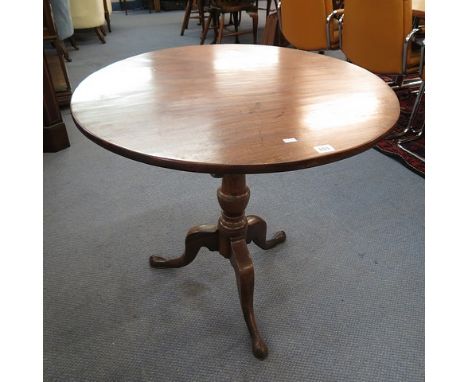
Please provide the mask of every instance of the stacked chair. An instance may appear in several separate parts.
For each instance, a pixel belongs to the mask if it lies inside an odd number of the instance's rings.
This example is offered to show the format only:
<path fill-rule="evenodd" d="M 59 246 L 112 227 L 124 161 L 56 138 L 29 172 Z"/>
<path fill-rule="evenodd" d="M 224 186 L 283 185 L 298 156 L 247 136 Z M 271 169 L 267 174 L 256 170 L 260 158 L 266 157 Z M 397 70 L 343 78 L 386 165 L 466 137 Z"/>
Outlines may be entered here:
<path fill-rule="evenodd" d="M 389 76 L 393 79 L 392 84 L 399 87 L 403 85 L 408 74 L 420 74 L 421 50 L 415 43 L 421 36 L 423 29 L 412 25 L 412 0 L 387 0 L 383 1 L 367 0 L 346 0 L 344 15 L 340 18 L 341 40 L 341 49 L 349 61 L 374 73 Z"/>
<path fill-rule="evenodd" d="M 418 138 L 423 134 L 424 122 L 421 127 L 414 126 L 424 93 L 425 84 L 424 75 L 424 57 L 425 53 L 424 36 L 424 26 L 414 22 L 412 15 L 412 0 L 387 0 L 383 1 L 365 0 L 345 0 L 345 10 L 339 21 L 340 25 L 340 42 L 341 48 L 348 61 L 353 63 L 379 75 L 390 78 L 389 85 L 396 89 L 408 88 L 411 92 L 417 94 L 407 126 L 399 133 L 392 135 L 388 138 L 396 141 L 399 148 L 423 160 L 424 160 L 401 145 Z"/>
<path fill-rule="evenodd" d="M 281 0 L 278 9 L 278 17 L 281 34 L 294 48 L 310 51 L 322 51 L 341 48 L 348 61 L 379 75 L 387 81 L 390 86 L 396 89 L 406 88 L 417 95 L 407 126 L 400 133 L 393 135 L 388 139 L 395 139 L 399 147 L 408 152 L 402 145 L 406 142 L 417 139 L 423 134 L 424 126 L 414 126 L 424 93 L 424 26 L 412 19 L 412 0 L 347 0 L 343 1 L 331 0 Z M 344 5 L 344 9 L 333 9 Z"/>

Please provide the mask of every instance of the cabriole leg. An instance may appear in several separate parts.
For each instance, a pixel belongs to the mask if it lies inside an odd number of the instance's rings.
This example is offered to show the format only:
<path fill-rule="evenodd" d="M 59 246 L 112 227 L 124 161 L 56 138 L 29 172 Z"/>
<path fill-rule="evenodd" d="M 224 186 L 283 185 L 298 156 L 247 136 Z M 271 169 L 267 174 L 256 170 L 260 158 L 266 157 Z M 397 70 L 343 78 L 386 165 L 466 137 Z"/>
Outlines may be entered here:
<path fill-rule="evenodd" d="M 216 251 L 218 248 L 218 232 L 216 226 L 212 225 L 202 225 L 191 229 L 188 233 L 185 240 L 185 251 L 182 256 L 170 259 L 166 259 L 158 256 L 150 256 L 150 266 L 157 268 L 179 268 L 187 265 L 193 261 L 202 247 L 206 247 L 212 251 Z"/>

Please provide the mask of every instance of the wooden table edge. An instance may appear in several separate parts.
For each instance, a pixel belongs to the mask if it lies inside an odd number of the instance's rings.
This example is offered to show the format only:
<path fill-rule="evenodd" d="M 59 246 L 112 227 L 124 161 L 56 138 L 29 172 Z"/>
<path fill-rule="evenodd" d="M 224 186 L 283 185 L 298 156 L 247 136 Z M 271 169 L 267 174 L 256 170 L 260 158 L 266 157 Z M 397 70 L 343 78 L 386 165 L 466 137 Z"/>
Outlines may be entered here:
<path fill-rule="evenodd" d="M 75 118 L 72 111 L 71 115 L 74 122 L 78 129 L 89 139 L 100 146 L 114 153 L 129 159 L 150 165 L 164 168 L 188 172 L 212 174 L 256 174 L 282 172 L 294 171 L 327 164 L 351 157 L 361 153 L 371 148 L 378 142 L 387 136 L 393 130 L 394 126 L 375 138 L 357 147 L 325 154 L 318 156 L 297 161 L 276 163 L 272 164 L 257 164 L 247 165 L 243 164 L 233 165 L 229 165 L 189 161 L 163 158 L 140 153 L 114 144 L 99 138 L 94 135 L 81 126 Z"/>

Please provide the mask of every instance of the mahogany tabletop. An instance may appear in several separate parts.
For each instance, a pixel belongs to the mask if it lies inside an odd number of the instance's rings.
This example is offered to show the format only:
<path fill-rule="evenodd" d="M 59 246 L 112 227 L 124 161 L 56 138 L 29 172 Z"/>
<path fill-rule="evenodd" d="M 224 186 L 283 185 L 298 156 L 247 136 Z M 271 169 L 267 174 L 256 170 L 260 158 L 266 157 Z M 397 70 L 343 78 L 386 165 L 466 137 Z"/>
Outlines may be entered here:
<path fill-rule="evenodd" d="M 390 131 L 399 117 L 399 102 L 394 92 L 377 76 L 359 67 L 341 60 L 293 49 L 258 45 L 204 45 L 173 48 L 146 53 L 117 62 L 97 71 L 82 81 L 73 94 L 71 105 L 72 116 L 79 129 L 94 142 L 120 155 L 152 165 L 193 172 L 225 174 L 234 173 L 262 173 L 295 170 L 332 162 L 361 152 L 371 147 Z"/>

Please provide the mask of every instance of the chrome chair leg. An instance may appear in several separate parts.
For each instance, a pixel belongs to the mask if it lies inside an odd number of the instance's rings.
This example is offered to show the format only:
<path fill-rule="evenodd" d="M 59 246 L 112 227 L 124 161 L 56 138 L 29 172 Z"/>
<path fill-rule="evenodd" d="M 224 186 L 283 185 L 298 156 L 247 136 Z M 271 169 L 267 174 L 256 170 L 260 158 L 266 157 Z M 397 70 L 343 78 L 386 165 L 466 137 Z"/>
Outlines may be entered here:
<path fill-rule="evenodd" d="M 402 144 L 408 142 L 416 140 L 420 138 L 423 133 L 424 129 L 424 123 L 421 128 L 417 133 L 417 134 L 413 136 L 400 139 L 397 143 L 398 148 L 402 150 L 416 158 L 423 162 L 425 162 L 425 158 L 424 158 L 412 151 L 403 146 Z"/>
<path fill-rule="evenodd" d="M 414 105 L 407 125 L 403 132 L 400 133 L 397 138 L 400 137 L 397 141 L 398 148 L 415 157 L 425 163 L 425 158 L 424 158 L 403 146 L 402 144 L 409 142 L 414 141 L 420 138 L 424 132 L 425 122 L 423 122 L 422 126 L 418 129 L 414 128 L 413 124 L 420 107 L 422 97 L 424 93 L 425 85 L 425 81 L 423 81 L 420 88 L 419 92 Z M 413 135 L 407 136 L 405 135 L 409 132 L 413 133 Z"/>
<path fill-rule="evenodd" d="M 418 133 L 421 129 L 420 130 L 416 130 L 413 128 L 413 124 L 416 116 L 419 110 L 423 94 L 424 94 L 425 88 L 425 81 L 422 81 L 415 101 L 410 115 L 408 123 L 404 130 L 399 133 L 392 135 L 390 139 L 400 138 L 405 136 L 410 130 L 414 133 Z"/>

